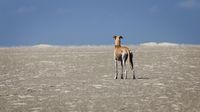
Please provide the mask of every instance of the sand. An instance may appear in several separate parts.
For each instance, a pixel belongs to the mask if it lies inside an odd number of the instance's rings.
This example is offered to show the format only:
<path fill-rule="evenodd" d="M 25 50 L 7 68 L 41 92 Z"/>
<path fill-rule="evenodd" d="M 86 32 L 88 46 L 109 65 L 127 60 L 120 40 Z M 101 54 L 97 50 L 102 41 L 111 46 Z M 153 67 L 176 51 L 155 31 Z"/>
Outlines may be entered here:
<path fill-rule="evenodd" d="M 180 46 L 129 46 L 134 52 L 134 60 L 137 80 L 133 80 L 129 71 L 127 80 L 118 79 L 114 81 L 114 75 L 113 46 L 90 46 L 68 47 L 29 47 L 7 48 L 0 48 L 0 112 L 81 112 L 130 112 L 200 112 L 200 46 L 187 46 L 184 45 Z"/>

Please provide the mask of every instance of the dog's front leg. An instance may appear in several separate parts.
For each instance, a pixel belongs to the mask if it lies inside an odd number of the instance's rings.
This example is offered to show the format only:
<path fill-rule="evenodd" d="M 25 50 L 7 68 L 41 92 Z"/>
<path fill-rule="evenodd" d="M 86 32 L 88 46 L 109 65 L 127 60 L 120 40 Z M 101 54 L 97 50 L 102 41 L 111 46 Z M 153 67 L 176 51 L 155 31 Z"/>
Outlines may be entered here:
<path fill-rule="evenodd" d="M 118 63 L 116 59 L 115 62 L 115 75 L 114 79 L 117 79 L 118 77 Z"/>

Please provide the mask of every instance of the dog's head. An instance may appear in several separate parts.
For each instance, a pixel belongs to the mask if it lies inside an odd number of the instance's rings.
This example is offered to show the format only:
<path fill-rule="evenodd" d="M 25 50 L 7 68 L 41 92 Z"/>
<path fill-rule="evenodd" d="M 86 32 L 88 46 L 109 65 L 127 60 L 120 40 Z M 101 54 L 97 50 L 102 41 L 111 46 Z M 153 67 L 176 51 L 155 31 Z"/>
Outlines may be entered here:
<path fill-rule="evenodd" d="M 119 45 L 120 47 L 121 43 L 121 39 L 124 37 L 120 36 L 113 36 L 113 37 L 115 40 L 115 45 Z"/>
<path fill-rule="evenodd" d="M 121 36 L 114 36 L 112 37 L 116 40 L 120 39 L 119 40 L 124 38 Z"/>

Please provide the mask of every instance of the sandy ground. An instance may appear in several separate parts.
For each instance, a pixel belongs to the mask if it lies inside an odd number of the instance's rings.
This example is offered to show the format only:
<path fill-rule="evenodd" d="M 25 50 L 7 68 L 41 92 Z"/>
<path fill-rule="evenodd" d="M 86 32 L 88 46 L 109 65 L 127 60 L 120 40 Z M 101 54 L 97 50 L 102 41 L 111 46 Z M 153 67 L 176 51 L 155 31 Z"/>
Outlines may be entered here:
<path fill-rule="evenodd" d="M 128 79 L 124 80 L 120 79 L 114 80 L 114 76 L 113 47 L 109 46 L 91 47 L 83 46 L 85 47 L 50 47 L 42 48 L 38 47 L 4 48 L 0 48 L 0 112 L 66 112 L 70 111 L 74 112 L 78 111 L 87 112 L 91 111 L 112 112 L 200 112 L 200 46 L 176 46 L 172 47 L 144 46 L 130 46 L 134 51 L 134 59 L 137 79 L 133 81 L 129 69 Z"/>

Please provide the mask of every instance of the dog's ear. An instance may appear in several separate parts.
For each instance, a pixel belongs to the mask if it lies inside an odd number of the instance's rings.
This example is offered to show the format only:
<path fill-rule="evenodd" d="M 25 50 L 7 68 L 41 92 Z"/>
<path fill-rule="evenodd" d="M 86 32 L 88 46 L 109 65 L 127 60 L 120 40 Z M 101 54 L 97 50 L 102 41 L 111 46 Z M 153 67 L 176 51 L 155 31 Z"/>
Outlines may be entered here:
<path fill-rule="evenodd" d="M 116 39 L 116 36 L 114 34 L 113 38 Z"/>
<path fill-rule="evenodd" d="M 121 39 L 124 39 L 122 38 L 124 37 L 120 36 Z"/>

